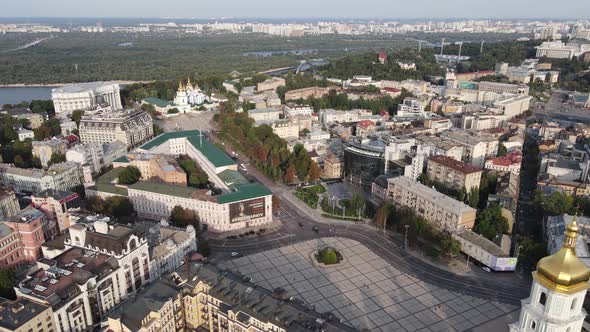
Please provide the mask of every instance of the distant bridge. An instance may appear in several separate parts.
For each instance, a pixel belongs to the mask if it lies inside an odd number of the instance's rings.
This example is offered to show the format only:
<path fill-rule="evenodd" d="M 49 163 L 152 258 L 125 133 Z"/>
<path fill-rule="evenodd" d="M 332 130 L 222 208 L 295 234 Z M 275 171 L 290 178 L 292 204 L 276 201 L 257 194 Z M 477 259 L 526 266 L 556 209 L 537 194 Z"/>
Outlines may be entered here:
<path fill-rule="evenodd" d="M 277 75 L 281 75 L 289 72 L 293 72 L 298 75 L 300 72 L 309 70 L 314 67 L 329 64 L 329 61 L 321 59 L 312 59 L 314 60 L 302 61 L 299 65 L 295 66 L 276 68 L 264 71 L 258 72 L 258 74 L 263 74 L 273 76 Z"/>
<path fill-rule="evenodd" d="M 0 53 L 5 53 L 12 52 L 25 49 L 36 46 L 44 41 L 53 38 L 51 37 L 46 37 L 44 38 L 38 39 L 34 41 L 18 47 L 13 49 L 6 50 L 0 51 Z"/>

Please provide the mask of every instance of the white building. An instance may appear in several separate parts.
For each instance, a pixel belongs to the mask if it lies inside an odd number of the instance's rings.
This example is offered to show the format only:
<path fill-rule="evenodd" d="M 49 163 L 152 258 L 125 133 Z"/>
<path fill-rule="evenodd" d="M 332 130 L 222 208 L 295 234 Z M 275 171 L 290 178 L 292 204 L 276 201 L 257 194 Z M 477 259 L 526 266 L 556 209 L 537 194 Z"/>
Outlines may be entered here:
<path fill-rule="evenodd" d="M 506 98 L 500 98 L 499 100 L 495 101 L 493 105 L 500 110 L 505 117 L 506 120 L 509 120 L 522 114 L 529 110 L 530 104 L 532 97 L 527 95 L 522 95 L 518 96 L 513 96 Z"/>
<path fill-rule="evenodd" d="M 61 133 L 62 136 L 67 136 L 73 133 L 74 130 L 77 130 L 77 126 L 76 122 L 72 121 L 65 121 L 60 123 Z"/>
<path fill-rule="evenodd" d="M 52 100 L 54 104 L 55 111 L 57 115 L 68 115 L 77 110 L 83 110 L 98 105 L 102 105 L 106 104 L 114 109 L 122 109 L 120 93 L 120 88 L 118 84 L 107 82 L 91 82 L 89 83 L 80 83 L 72 84 L 57 88 L 52 90 Z"/>
<path fill-rule="evenodd" d="M 549 42 L 544 42 L 540 45 L 536 47 L 537 51 L 536 53 L 536 57 L 539 58 L 543 57 L 561 59 L 571 59 L 580 55 L 585 52 L 590 51 L 590 44 L 563 43 L 562 41 L 551 41 Z"/>
<path fill-rule="evenodd" d="M 21 142 L 27 139 L 29 139 L 33 140 L 34 138 L 34 131 L 25 129 L 21 129 L 17 131 L 18 137 L 18 138 Z"/>
<path fill-rule="evenodd" d="M 284 105 L 283 110 L 284 108 L 284 112 L 288 117 L 292 117 L 300 115 L 305 116 L 311 116 L 313 113 L 313 108 L 309 106 L 305 105 L 301 105 L 289 103 L 289 104 Z"/>
<path fill-rule="evenodd" d="M 529 298 L 523 300 L 519 320 L 509 326 L 511 332 L 532 331 L 576 332 L 581 331 L 586 314 L 583 305 L 587 290 L 590 277 L 590 270 L 576 254 L 576 246 L 579 229 L 575 220 L 565 228 L 565 235 L 561 249 L 553 255 L 541 259 L 537 264 L 537 270 L 533 272 L 533 282 Z"/>
<path fill-rule="evenodd" d="M 440 137 L 446 140 L 450 141 L 463 147 L 463 161 L 480 168 L 483 168 L 485 163 L 485 159 L 491 157 L 495 157 L 497 154 L 499 143 L 497 139 L 492 135 L 474 131 L 448 131 L 442 133 Z"/>
<path fill-rule="evenodd" d="M 397 116 L 400 117 L 425 117 L 424 108 L 419 100 L 412 98 L 404 98 L 403 103 L 398 105 Z"/>

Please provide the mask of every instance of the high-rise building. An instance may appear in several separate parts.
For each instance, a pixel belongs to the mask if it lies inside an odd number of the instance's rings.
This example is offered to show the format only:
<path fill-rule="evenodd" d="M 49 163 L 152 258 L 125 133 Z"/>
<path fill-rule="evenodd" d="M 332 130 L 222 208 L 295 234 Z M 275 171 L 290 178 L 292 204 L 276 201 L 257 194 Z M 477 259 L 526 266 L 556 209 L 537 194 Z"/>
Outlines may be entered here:
<path fill-rule="evenodd" d="M 88 83 L 78 83 L 68 85 L 58 88 L 52 90 L 52 99 L 56 114 L 61 115 L 68 115 L 77 110 L 84 110 L 93 106 L 100 105 L 108 105 L 115 109 L 122 108 L 120 93 L 120 88 L 118 84 L 106 82 L 92 82 Z"/>
<path fill-rule="evenodd" d="M 510 332 L 531 331 L 580 332 L 587 312 L 583 309 L 584 300 L 587 292 L 590 275 L 590 270 L 582 260 L 577 257 L 576 249 L 579 228 L 575 220 L 565 228 L 565 237 L 561 249 L 553 255 L 541 259 L 537 265 L 537 270 L 532 273 L 533 279 L 530 295 L 527 299 L 523 300 L 519 320 L 510 325 Z"/>

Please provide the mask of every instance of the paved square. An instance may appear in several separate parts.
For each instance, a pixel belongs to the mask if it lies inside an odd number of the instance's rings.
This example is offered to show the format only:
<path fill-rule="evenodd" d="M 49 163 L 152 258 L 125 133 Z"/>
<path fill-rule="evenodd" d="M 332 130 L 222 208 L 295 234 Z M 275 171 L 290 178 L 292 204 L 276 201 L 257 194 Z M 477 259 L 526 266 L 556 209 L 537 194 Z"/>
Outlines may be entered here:
<path fill-rule="evenodd" d="M 320 312 L 331 312 L 348 324 L 358 329 L 367 329 L 374 331 L 464 331 L 517 309 L 515 306 L 489 301 L 450 291 L 429 284 L 401 272 L 357 241 L 340 238 L 324 238 L 305 242 L 239 258 L 219 264 L 222 267 L 237 271 L 251 277 L 253 283 L 272 289 L 280 287 L 288 291 L 290 295 L 303 300 Z M 320 267 L 311 262 L 313 252 L 330 245 L 340 251 L 345 259 L 343 263 L 328 267 Z"/>

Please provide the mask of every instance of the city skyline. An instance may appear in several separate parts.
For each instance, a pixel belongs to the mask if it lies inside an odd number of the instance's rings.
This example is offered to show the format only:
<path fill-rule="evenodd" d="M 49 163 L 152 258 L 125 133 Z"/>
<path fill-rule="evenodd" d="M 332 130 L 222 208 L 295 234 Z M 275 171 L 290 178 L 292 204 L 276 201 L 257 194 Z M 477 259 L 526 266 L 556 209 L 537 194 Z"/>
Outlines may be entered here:
<path fill-rule="evenodd" d="M 0 17 L 57 17 L 88 18 L 92 17 L 135 18 L 139 17 L 152 18 L 320 18 L 349 18 L 402 19 L 421 18 L 444 19 L 461 17 L 466 18 L 476 18 L 523 19 L 532 18 L 575 19 L 584 18 L 586 3 L 581 0 L 572 1 L 566 6 L 556 8 L 547 1 L 524 0 L 516 2 L 506 0 L 484 3 L 465 0 L 455 0 L 450 3 L 431 0 L 419 0 L 409 3 L 396 0 L 368 0 L 361 3 L 349 1 L 340 2 L 333 0 L 325 0 L 320 3 L 309 0 L 302 0 L 295 3 L 279 3 L 268 0 L 256 0 L 248 2 L 233 0 L 227 0 L 217 3 L 201 4 L 185 0 L 169 0 L 164 8 L 161 3 L 154 0 L 130 0 L 123 3 L 113 0 L 105 0 L 99 3 L 91 3 L 69 0 L 57 0 L 49 2 L 38 0 L 26 0 L 22 1 L 8 0 L 3 7 L 3 12 Z"/>

